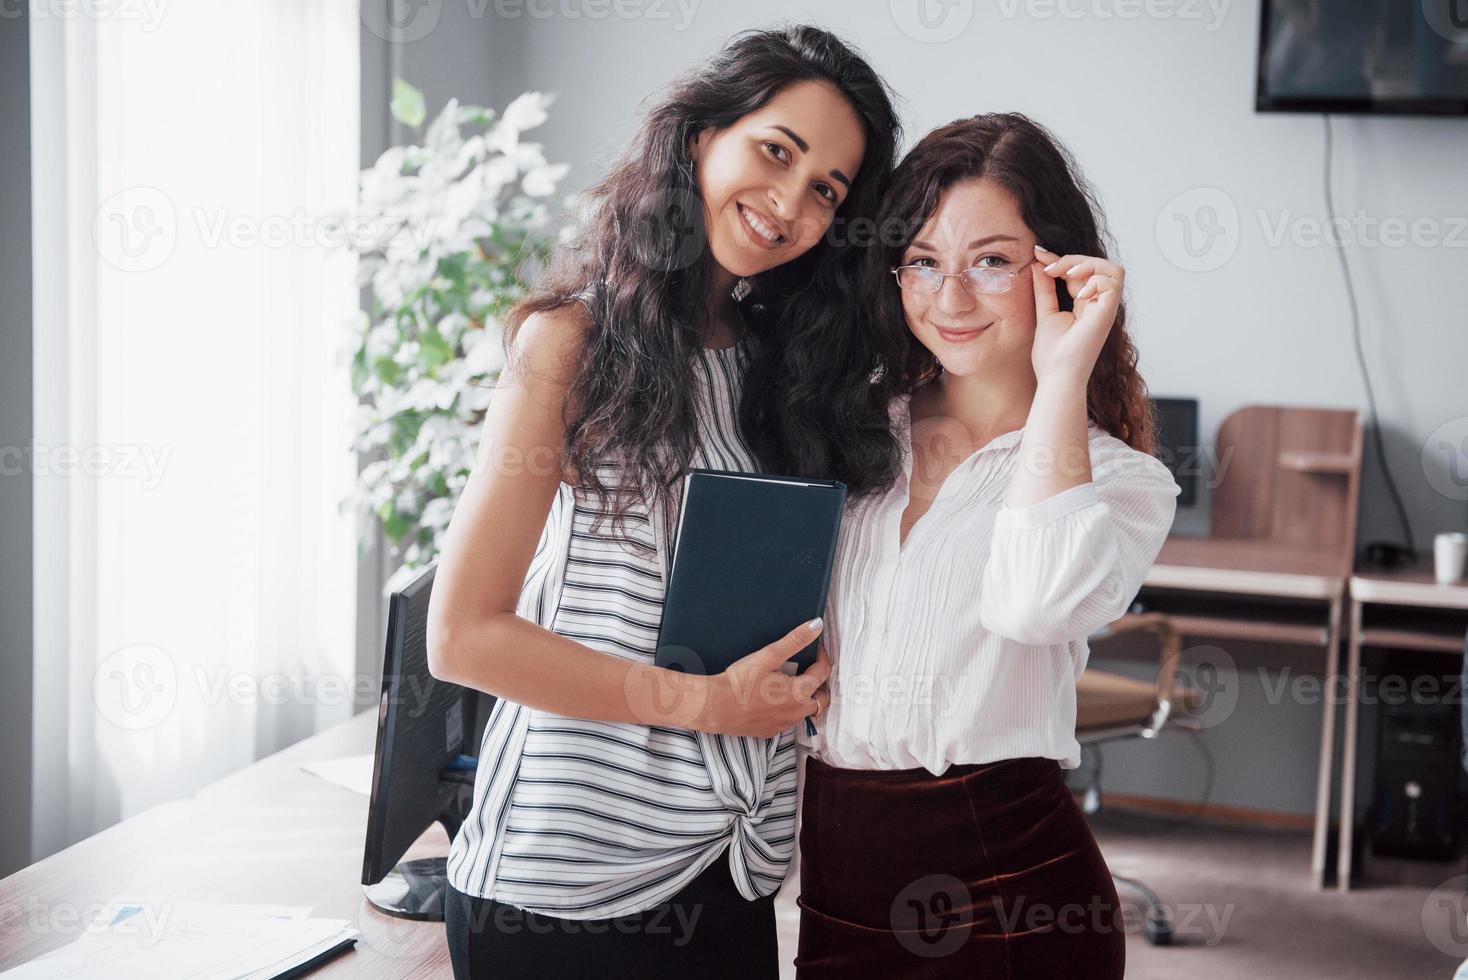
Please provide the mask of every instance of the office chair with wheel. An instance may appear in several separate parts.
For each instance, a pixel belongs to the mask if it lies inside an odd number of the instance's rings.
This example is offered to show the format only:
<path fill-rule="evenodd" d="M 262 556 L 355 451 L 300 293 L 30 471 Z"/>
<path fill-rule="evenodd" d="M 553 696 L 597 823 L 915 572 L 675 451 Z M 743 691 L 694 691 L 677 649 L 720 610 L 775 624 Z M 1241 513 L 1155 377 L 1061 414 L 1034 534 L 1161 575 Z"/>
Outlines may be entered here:
<path fill-rule="evenodd" d="M 1194 710 L 1201 701 L 1197 690 L 1189 686 L 1177 687 L 1177 672 L 1181 655 L 1181 635 L 1169 617 L 1157 612 L 1132 612 L 1092 635 L 1093 640 L 1141 630 L 1157 633 L 1161 655 L 1154 683 L 1088 668 L 1077 683 L 1077 740 L 1084 746 L 1133 737 L 1153 739 L 1168 727 L 1181 725 L 1178 716 Z M 1112 874 L 1119 891 L 1125 889 L 1141 896 L 1145 906 L 1145 937 L 1153 945 L 1170 945 L 1173 935 L 1171 919 L 1157 894 L 1139 880 Z M 1101 804 L 1099 777 L 1094 777 L 1084 793 L 1082 808 L 1088 815 L 1099 811 Z"/>

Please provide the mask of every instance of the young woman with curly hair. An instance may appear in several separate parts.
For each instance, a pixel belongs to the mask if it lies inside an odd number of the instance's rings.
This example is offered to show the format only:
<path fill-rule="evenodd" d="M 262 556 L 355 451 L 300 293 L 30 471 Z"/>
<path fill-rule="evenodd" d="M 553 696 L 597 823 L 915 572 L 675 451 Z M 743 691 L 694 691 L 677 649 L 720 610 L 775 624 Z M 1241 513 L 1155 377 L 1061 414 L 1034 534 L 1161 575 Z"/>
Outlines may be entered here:
<path fill-rule="evenodd" d="M 681 477 L 692 467 L 839 478 L 860 496 L 895 478 L 901 454 L 886 422 L 890 382 L 870 383 L 885 354 L 855 329 L 859 259 L 848 235 L 871 221 L 894 160 L 898 126 L 884 82 L 836 37 L 810 26 L 743 34 L 659 97 L 622 159 L 590 193 L 590 213 L 579 238 L 507 321 L 509 365 L 489 408 L 479 459 L 454 513 L 432 591 L 428 643 L 434 675 L 498 696 L 482 745 L 472 811 L 451 845 L 446 926 L 457 977 L 777 977 L 773 894 L 784 878 L 794 846 L 796 767 L 793 727 L 823 707 L 825 657 L 800 677 L 786 676 L 781 666 L 820 633 L 818 619 L 713 677 L 685 676 L 652 662 L 672 550 Z"/>
<path fill-rule="evenodd" d="M 799 977 L 1120 979 L 1126 957 L 1117 895 L 1104 861 L 1061 772 L 1080 764 L 1075 729 L 1076 681 L 1086 664 L 1088 635 L 1125 613 L 1170 529 L 1178 486 L 1154 456 L 1154 421 L 1126 325 L 1123 268 L 1107 257 L 1096 206 L 1072 161 L 1045 129 L 1020 114 L 992 114 L 957 121 L 927 134 L 899 165 L 878 216 L 884 246 L 870 252 L 866 329 L 875 335 L 896 332 L 909 343 L 900 373 L 909 392 L 891 402 L 894 429 L 904 448 L 903 473 L 888 490 L 852 503 L 843 525 L 824 641 L 832 661 L 830 705 L 806 766 L 802 809 Z"/>

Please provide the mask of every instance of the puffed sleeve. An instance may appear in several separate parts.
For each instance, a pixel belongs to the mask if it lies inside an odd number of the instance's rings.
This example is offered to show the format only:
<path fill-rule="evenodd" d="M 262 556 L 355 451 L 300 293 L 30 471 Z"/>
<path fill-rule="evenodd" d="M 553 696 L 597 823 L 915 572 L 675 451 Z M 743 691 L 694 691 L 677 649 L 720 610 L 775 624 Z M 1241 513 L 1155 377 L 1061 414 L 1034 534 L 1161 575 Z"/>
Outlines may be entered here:
<path fill-rule="evenodd" d="M 1023 644 L 1052 645 L 1083 639 L 1121 616 L 1137 594 L 1172 525 L 1179 488 L 1167 467 L 1154 457 L 1134 449 L 1106 433 L 1090 441 L 1093 481 L 1068 489 L 1036 504 L 1015 508 L 1005 506 L 998 512 L 981 586 L 979 613 L 984 628 Z"/>

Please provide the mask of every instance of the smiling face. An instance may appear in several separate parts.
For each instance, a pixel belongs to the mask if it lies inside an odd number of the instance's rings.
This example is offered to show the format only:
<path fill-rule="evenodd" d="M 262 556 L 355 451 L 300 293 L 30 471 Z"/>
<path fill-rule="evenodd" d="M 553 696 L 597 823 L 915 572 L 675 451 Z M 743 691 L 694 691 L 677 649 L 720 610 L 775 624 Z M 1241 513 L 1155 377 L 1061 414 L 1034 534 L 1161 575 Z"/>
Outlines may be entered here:
<path fill-rule="evenodd" d="M 958 377 L 1030 370 L 1030 353 L 1036 324 L 1034 290 L 1028 262 L 1035 257 L 1036 237 L 1023 220 L 1017 200 L 1007 189 L 989 179 L 957 182 L 942 193 L 936 210 L 902 254 L 899 265 L 925 265 L 953 274 L 974 266 L 1018 272 L 1006 293 L 973 295 L 956 276 L 945 278 L 941 292 L 929 293 L 903 289 L 900 295 L 909 330 L 941 363 L 945 372 Z"/>
<path fill-rule="evenodd" d="M 792 260 L 810 249 L 827 230 L 861 166 L 865 143 L 861 121 L 852 107 L 831 84 L 805 80 L 785 86 L 759 109 L 744 116 L 725 129 L 700 131 L 690 147 L 699 189 L 706 206 L 709 246 L 715 262 L 734 276 L 749 277 Z"/>

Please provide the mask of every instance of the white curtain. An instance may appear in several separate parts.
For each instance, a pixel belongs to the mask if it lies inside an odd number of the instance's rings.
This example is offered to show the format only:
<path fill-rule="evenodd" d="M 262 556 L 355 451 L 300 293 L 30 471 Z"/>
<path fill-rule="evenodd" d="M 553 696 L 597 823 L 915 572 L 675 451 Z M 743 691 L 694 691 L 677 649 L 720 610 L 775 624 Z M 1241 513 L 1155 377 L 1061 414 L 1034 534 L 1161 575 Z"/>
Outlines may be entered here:
<path fill-rule="evenodd" d="M 157 803 L 178 797 L 351 714 L 353 689 L 377 680 L 352 677 L 355 528 L 337 506 L 355 478 L 349 424 L 354 401 L 341 352 L 358 304 L 354 259 L 340 244 L 338 217 L 353 204 L 359 158 L 359 24 L 356 0 L 186 0 L 174 3 L 67 5 L 72 14 L 33 18 L 36 439 L 32 448 L 36 498 L 35 859 Z"/>

